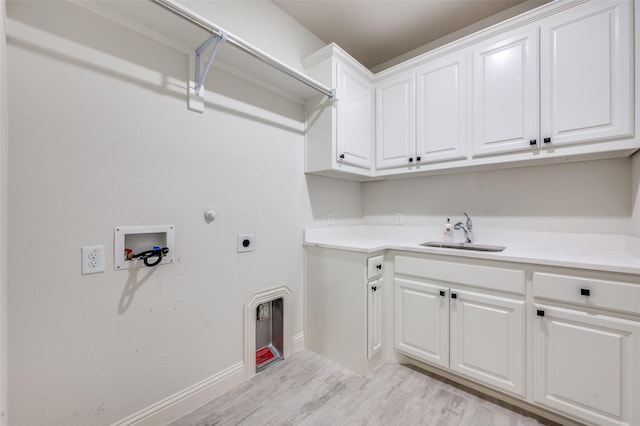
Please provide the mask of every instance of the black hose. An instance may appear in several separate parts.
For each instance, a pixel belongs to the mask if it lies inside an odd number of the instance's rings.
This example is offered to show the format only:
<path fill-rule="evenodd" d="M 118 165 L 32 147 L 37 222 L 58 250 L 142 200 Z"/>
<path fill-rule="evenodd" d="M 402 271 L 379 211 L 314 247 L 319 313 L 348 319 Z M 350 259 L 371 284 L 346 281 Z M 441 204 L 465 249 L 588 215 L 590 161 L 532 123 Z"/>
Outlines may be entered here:
<path fill-rule="evenodd" d="M 137 254 L 131 254 L 128 256 L 130 259 L 134 259 L 138 258 L 143 259 L 144 265 L 148 267 L 152 267 L 158 265 L 162 260 L 163 256 L 169 253 L 168 247 L 160 248 L 154 247 L 154 249 L 145 251 Z M 149 263 L 149 259 L 156 257 L 158 258 L 154 261 Z"/>

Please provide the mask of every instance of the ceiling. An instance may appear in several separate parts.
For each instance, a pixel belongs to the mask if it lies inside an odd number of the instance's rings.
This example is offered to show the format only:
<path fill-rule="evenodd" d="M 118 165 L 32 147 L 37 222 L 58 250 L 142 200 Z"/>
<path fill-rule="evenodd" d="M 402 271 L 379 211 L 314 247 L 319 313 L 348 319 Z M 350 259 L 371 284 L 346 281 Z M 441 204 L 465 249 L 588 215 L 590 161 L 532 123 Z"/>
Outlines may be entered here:
<path fill-rule="evenodd" d="M 471 25 L 466 32 L 470 33 L 548 2 L 550 0 L 272 0 L 281 8 L 326 43 L 335 42 L 366 67 L 372 69 L 406 53 Z M 493 20 L 489 17 L 498 14 Z"/>

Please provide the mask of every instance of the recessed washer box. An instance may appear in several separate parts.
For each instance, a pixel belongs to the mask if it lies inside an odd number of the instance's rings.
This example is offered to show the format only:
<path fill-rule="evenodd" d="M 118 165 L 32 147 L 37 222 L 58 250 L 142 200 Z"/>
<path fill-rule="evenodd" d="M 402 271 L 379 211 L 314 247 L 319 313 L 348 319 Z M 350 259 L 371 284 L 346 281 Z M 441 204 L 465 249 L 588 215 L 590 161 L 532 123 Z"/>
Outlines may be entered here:
<path fill-rule="evenodd" d="M 135 254 L 145 251 L 150 250 L 155 246 L 162 248 L 166 246 L 169 250 L 168 254 L 163 257 L 159 265 L 168 264 L 174 262 L 174 225 L 153 225 L 151 226 L 116 226 L 115 231 L 114 254 L 114 270 L 119 270 L 143 267 L 144 263 L 140 260 L 128 260 L 126 256 L 126 249 L 130 249 Z"/>

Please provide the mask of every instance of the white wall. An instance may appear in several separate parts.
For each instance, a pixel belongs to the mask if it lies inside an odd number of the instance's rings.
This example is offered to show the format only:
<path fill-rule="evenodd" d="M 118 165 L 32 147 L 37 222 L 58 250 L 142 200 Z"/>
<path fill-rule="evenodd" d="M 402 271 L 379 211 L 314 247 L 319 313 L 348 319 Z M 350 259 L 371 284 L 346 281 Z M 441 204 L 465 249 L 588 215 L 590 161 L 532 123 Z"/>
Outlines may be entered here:
<path fill-rule="evenodd" d="M 0 426 L 8 425 L 7 412 L 7 306 L 7 199 L 7 161 L 8 139 L 8 114 L 7 91 L 6 44 L 5 1 L 1 0 L 0 5 Z"/>
<path fill-rule="evenodd" d="M 630 234 L 631 198 L 631 160 L 627 158 L 510 169 L 364 183 L 363 200 L 364 224 L 394 224 L 394 212 L 404 212 L 405 224 L 419 226 L 436 226 L 444 223 L 447 217 L 453 222 L 460 220 L 463 212 L 469 213 L 474 220 L 475 227 L 516 229 L 520 230 L 626 234 Z"/>
<path fill-rule="evenodd" d="M 9 168 L 9 412 L 14 425 L 104 425 L 120 420 L 243 360 L 243 307 L 255 292 L 286 284 L 293 292 L 294 334 L 302 332 L 303 228 L 325 224 L 327 210 L 335 211 L 336 224 L 361 223 L 362 212 L 361 184 L 318 177 L 304 177 L 303 107 L 217 68 L 207 78 L 207 110 L 201 115 L 186 110 L 187 56 L 63 1 L 27 2 L 8 2 L 8 55 L 10 123 Z M 113 242 L 115 225 L 174 224 L 176 232 L 176 264 L 129 272 L 113 270 Z M 210 2 L 221 10 L 222 25 L 234 32 L 234 20 L 247 27 L 246 39 L 255 37 L 265 50 L 273 27 L 263 17 L 283 13 L 270 3 L 260 3 L 260 14 L 255 14 L 254 3 L 236 2 L 231 9 L 221 2 Z M 278 34 L 287 34 L 286 43 L 274 42 L 290 59 L 323 45 L 294 22 L 278 16 Z M 107 254 L 105 274 L 80 276 L 80 247 L 104 243 Z M 236 234 L 255 233 L 256 252 L 236 254 Z M 214 206 L 219 216 L 211 225 L 204 222 L 203 211 Z"/>

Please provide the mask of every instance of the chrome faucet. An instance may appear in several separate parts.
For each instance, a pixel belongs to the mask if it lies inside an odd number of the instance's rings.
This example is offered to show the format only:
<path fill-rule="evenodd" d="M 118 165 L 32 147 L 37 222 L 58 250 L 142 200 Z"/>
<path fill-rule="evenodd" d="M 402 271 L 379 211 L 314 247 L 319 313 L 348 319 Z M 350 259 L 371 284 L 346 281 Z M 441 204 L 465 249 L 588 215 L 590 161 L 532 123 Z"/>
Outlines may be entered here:
<path fill-rule="evenodd" d="M 467 243 L 474 243 L 473 226 L 472 221 L 468 214 L 467 213 L 463 213 L 463 214 L 466 218 L 466 228 L 465 225 L 464 226 L 462 222 L 459 222 L 454 225 L 454 230 L 458 230 L 462 229 L 464 231 L 465 237 Z"/>

